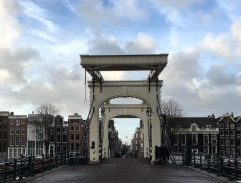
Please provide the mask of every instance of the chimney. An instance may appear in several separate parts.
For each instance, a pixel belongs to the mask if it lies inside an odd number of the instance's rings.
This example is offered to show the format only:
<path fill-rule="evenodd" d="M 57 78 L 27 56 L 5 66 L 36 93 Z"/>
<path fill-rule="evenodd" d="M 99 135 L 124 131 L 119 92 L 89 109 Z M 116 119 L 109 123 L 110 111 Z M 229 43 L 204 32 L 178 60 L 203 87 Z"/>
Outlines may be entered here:
<path fill-rule="evenodd" d="M 11 115 L 14 115 L 14 112 L 11 112 Z"/>
<path fill-rule="evenodd" d="M 234 117 L 233 112 L 231 112 L 231 116 Z"/>
<path fill-rule="evenodd" d="M 34 111 L 32 111 L 32 114 L 34 114 Z"/>

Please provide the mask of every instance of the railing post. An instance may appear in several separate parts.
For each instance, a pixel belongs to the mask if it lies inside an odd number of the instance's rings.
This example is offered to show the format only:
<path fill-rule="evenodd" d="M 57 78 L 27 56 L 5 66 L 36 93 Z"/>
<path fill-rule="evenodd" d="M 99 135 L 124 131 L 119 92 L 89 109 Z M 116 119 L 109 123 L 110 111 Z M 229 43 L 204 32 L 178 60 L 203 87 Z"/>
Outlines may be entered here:
<path fill-rule="evenodd" d="M 208 173 L 212 172 L 211 171 L 210 168 L 210 156 L 211 155 L 207 154 L 208 162 Z"/>
<path fill-rule="evenodd" d="M 28 158 L 28 172 L 30 176 L 31 174 L 31 162 L 32 160 L 30 155 Z"/>
<path fill-rule="evenodd" d="M 235 163 L 234 161 L 235 165 L 234 163 L 235 166 L 234 169 L 235 167 L 234 171 L 235 175 L 235 179 L 236 181 L 238 177 L 237 176 L 237 158 L 235 158 Z"/>
<path fill-rule="evenodd" d="M 7 183 L 7 165 L 5 163 L 4 168 L 4 172 L 3 183 Z"/>
<path fill-rule="evenodd" d="M 20 169 L 19 180 L 23 180 L 22 176 L 23 172 L 22 168 L 23 170 L 22 163 L 22 154 L 21 156 L 21 160 Z"/>
<path fill-rule="evenodd" d="M 44 154 L 42 154 L 41 167 L 41 173 L 45 172 L 44 171 Z"/>
<path fill-rule="evenodd" d="M 35 164 L 34 160 L 35 162 L 34 155 L 33 153 L 32 160 L 32 167 L 31 176 L 34 176 L 34 170 L 35 172 L 34 167 L 34 162 Z"/>
<path fill-rule="evenodd" d="M 49 157 L 49 170 L 51 170 L 52 166 L 51 154 Z"/>
<path fill-rule="evenodd" d="M 13 180 L 16 180 L 16 159 L 14 159 L 13 173 Z"/>
<path fill-rule="evenodd" d="M 196 156 L 194 152 L 194 168 L 196 168 Z"/>

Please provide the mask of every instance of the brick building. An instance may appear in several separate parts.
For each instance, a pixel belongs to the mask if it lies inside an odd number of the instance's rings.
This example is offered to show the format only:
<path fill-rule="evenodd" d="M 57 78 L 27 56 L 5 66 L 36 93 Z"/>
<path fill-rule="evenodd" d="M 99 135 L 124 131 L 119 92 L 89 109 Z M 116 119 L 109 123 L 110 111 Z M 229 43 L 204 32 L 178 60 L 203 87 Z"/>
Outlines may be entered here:
<path fill-rule="evenodd" d="M 12 112 L 10 116 L 9 114 L 8 127 L 9 125 L 8 130 L 8 158 L 15 158 L 23 156 L 26 156 L 27 148 L 26 144 L 27 138 L 27 115 L 14 115 Z"/>
<path fill-rule="evenodd" d="M 8 147 L 7 149 L 8 145 L 8 137 L 7 139 L 8 133 L 8 119 L 9 115 L 10 115 L 8 111 L 0 111 L 0 158 L 3 159 L 7 158 L 8 154 Z"/>
<path fill-rule="evenodd" d="M 83 132 L 83 128 L 86 122 L 86 121 L 82 119 L 82 116 L 76 113 L 73 115 L 69 115 L 68 118 L 68 138 L 69 150 L 69 154 L 70 156 L 74 156 L 76 152 L 77 152 L 80 145 L 80 142 L 83 134 L 86 138 L 86 140 L 84 144 L 84 154 L 88 154 L 89 150 L 89 126 L 87 126 L 87 128 L 86 132 Z"/>

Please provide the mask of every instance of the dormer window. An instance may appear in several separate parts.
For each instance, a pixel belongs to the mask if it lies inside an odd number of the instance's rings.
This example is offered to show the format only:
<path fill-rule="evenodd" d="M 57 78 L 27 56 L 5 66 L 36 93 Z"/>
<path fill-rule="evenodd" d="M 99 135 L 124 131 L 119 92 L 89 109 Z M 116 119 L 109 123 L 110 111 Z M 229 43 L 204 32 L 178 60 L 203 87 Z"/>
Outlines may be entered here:
<path fill-rule="evenodd" d="M 192 131 L 196 131 L 197 129 L 197 125 L 196 124 L 192 124 L 191 127 Z"/>

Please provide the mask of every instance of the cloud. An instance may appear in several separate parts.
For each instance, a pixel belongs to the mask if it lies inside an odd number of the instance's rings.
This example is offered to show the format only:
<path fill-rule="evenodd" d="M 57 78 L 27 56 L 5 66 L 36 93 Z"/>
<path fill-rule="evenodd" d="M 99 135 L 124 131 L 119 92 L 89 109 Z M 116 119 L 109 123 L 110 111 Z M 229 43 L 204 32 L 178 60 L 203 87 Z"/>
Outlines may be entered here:
<path fill-rule="evenodd" d="M 0 24 L 1 22 L 0 31 L 0 48 L 10 48 L 15 40 L 17 39 L 21 32 L 21 28 L 18 22 L 14 16 L 15 15 L 17 15 L 19 11 L 19 8 L 16 2 L 12 0 L 8 1 L 0 1 Z"/>
<path fill-rule="evenodd" d="M 21 49 L 12 50 L 6 49 L 0 49 L 0 67 L 4 74 L 1 77 L 1 81 L 5 83 L 7 85 L 13 85 L 13 84 L 17 85 L 26 82 L 26 78 L 24 76 L 24 71 L 30 61 L 38 58 L 39 56 L 37 51 L 33 49 L 29 48 L 23 48 Z"/>
<path fill-rule="evenodd" d="M 32 18 L 36 20 L 46 27 L 47 29 L 50 33 L 54 33 L 57 29 L 57 27 L 49 18 L 47 11 L 45 9 L 41 8 L 32 2 L 28 1 L 20 1 L 20 4 L 23 8 L 23 12 L 27 17 Z"/>
<path fill-rule="evenodd" d="M 153 53 L 154 49 L 155 51 L 156 44 L 155 40 L 151 35 L 141 32 L 139 32 L 136 37 L 132 40 L 128 42 L 126 48 L 128 53 L 137 54 L 142 54 Z"/>
<path fill-rule="evenodd" d="M 92 30 L 97 31 L 97 32 L 101 30 L 106 28 L 106 26 L 114 26 L 119 25 L 123 23 L 123 21 L 133 21 L 142 20 L 142 21 L 148 17 L 148 15 L 146 11 L 139 5 L 137 0 L 125 0 L 105 1 L 93 0 L 90 0 L 86 1 L 82 1 L 73 11 L 73 7 L 69 4 L 68 6 L 72 12 L 77 13 L 80 17 L 81 18 L 85 20 L 86 24 L 88 24 Z"/>

